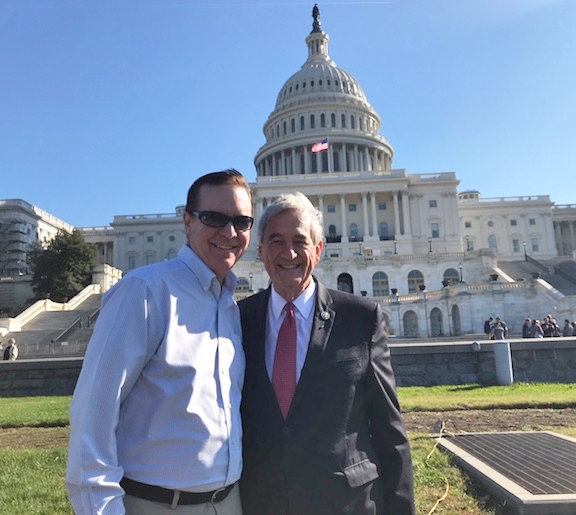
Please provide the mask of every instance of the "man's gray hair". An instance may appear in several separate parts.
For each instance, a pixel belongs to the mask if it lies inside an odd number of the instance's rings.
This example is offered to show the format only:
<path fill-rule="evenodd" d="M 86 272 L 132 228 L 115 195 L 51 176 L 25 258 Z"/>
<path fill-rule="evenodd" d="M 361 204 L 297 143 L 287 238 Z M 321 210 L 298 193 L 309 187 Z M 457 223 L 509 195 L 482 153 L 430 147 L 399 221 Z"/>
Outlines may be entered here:
<path fill-rule="evenodd" d="M 283 212 L 288 210 L 294 211 L 300 220 L 305 222 L 308 221 L 310 225 L 310 232 L 314 246 L 323 240 L 323 215 L 310 201 L 303 193 L 299 192 L 284 194 L 279 197 L 266 208 L 260 218 L 258 225 L 258 241 L 262 245 L 265 229 L 270 221 Z"/>

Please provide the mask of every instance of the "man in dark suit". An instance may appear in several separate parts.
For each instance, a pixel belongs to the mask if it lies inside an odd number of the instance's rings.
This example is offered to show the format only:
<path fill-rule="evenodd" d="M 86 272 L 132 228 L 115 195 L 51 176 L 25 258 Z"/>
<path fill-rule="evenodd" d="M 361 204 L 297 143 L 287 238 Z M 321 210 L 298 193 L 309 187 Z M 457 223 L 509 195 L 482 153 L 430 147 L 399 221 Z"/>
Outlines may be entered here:
<path fill-rule="evenodd" d="M 365 299 L 326 288 L 311 275 L 321 257 L 323 246 L 322 216 L 302 193 L 282 196 L 268 207 L 261 217 L 258 230 L 260 257 L 272 282 L 271 287 L 240 302 L 244 346 L 247 364 L 242 403 L 244 462 L 241 490 L 244 515 L 414 514 L 413 477 L 409 445 L 400 413 L 382 313 L 378 305 Z"/>

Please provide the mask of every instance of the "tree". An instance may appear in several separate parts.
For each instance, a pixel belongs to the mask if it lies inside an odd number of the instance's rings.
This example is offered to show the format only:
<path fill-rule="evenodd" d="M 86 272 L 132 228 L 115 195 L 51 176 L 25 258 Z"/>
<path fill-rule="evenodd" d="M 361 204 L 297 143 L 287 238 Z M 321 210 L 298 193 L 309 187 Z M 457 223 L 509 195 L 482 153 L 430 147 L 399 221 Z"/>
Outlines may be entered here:
<path fill-rule="evenodd" d="M 65 302 L 74 296 L 90 283 L 92 279 L 92 270 L 95 263 L 95 247 L 85 242 L 82 232 L 75 230 L 71 233 L 60 231 L 44 250 L 39 243 L 32 245 L 28 254 L 28 260 L 33 272 L 32 285 L 39 298 L 49 298 L 58 302 Z"/>

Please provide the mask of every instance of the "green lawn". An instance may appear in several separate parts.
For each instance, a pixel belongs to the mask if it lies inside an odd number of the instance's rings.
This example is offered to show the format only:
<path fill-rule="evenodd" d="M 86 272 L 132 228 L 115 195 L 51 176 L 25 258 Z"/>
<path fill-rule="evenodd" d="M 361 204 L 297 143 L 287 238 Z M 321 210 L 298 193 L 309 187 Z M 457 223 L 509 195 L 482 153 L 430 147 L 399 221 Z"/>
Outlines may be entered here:
<path fill-rule="evenodd" d="M 72 514 L 64 487 L 64 479 L 67 449 L 39 450 L 3 450 L 0 455 L 0 514 Z M 403 411 L 501 408 L 554 407 L 576 406 L 576 386 L 567 384 L 518 384 L 508 387 L 481 387 L 476 385 L 435 387 L 431 388 L 398 388 Z M 417 515 L 427 515 L 438 498 L 444 494 L 448 480 L 448 496 L 433 513 L 444 515 L 509 515 L 509 511 L 495 502 L 480 488 L 470 482 L 465 474 L 452 464 L 449 456 L 436 450 L 426 463 L 427 457 L 434 447 L 434 440 L 427 435 L 410 434 L 415 473 Z M 67 425 L 70 397 L 45 397 L 41 398 L 20 398 L 0 399 L 0 427 L 42 427 Z M 576 438 L 576 428 L 566 428 L 560 432 Z"/>

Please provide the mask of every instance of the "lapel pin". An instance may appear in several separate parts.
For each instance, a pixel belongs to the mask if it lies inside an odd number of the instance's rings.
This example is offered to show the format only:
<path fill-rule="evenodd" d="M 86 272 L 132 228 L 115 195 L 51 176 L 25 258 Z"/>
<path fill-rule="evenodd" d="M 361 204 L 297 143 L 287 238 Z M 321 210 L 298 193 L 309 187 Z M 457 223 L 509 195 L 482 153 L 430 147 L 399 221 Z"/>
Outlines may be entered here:
<path fill-rule="evenodd" d="M 330 314 L 326 311 L 322 311 L 320 314 L 321 319 L 325 321 L 329 319 L 330 318 Z"/>

